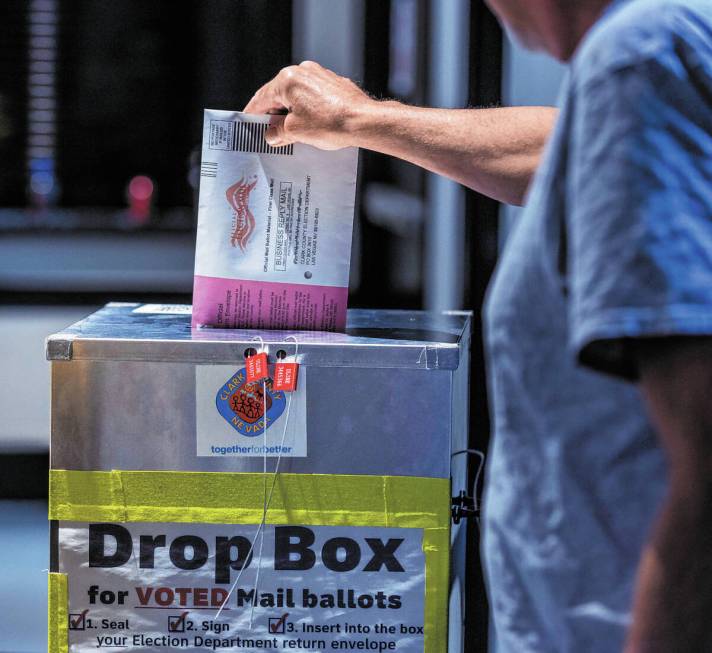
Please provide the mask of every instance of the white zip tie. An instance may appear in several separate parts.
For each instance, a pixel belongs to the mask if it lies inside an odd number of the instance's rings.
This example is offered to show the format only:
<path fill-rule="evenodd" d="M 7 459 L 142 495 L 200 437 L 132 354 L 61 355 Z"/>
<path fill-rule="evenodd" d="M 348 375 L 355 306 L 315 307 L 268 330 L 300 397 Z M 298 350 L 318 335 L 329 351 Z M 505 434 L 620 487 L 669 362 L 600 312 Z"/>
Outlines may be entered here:
<path fill-rule="evenodd" d="M 289 393 L 287 399 L 287 406 L 285 412 L 285 421 L 280 444 L 280 449 L 277 460 L 270 490 L 263 512 L 263 516 L 256 532 L 255 537 L 249 549 L 244 562 L 236 578 L 214 617 L 217 620 L 234 591 L 243 573 L 246 568 L 254 549 L 258 536 L 263 533 L 266 520 L 266 516 L 273 496 L 282 456 L 286 434 L 289 422 L 289 418 L 293 393 Z M 254 590 L 250 620 L 250 630 L 252 627 L 254 610 L 257 600 L 257 575 Z M 297 363 L 297 357 L 299 344 L 295 336 L 289 336 L 285 339 L 293 339 L 295 343 L 295 351 L 294 358 Z M 257 573 L 258 575 L 261 564 L 261 553 Z"/>

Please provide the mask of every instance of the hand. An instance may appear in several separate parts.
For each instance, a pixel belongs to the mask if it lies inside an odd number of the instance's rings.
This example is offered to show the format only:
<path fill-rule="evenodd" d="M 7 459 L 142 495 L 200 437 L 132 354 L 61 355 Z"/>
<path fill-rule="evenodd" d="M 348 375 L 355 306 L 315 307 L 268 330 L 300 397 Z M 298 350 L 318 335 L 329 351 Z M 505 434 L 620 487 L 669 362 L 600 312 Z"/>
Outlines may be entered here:
<path fill-rule="evenodd" d="M 338 149 L 356 144 L 354 139 L 353 124 L 359 112 L 376 103 L 350 79 L 342 77 L 312 61 L 304 61 L 300 65 L 283 68 L 276 77 L 257 91 L 243 111 L 260 115 L 264 113 L 277 114 L 287 111 L 286 115 L 274 115 L 264 137 L 271 146 L 279 146 L 299 142 L 325 149 Z"/>

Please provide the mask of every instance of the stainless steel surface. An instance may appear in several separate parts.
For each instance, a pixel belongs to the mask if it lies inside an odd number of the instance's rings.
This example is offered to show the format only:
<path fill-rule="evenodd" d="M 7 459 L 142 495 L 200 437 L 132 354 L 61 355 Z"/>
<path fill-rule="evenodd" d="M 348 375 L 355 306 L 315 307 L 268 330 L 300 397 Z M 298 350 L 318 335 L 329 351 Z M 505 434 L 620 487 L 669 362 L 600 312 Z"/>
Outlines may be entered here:
<path fill-rule="evenodd" d="M 262 458 L 196 457 L 195 365 L 183 363 L 112 362 L 67 361 L 53 363 L 52 388 L 53 396 L 51 462 L 53 468 L 95 470 L 125 469 L 144 470 L 262 471 Z M 283 458 L 279 468 L 285 472 L 342 474 L 383 474 L 440 477 L 450 476 L 451 373 L 443 371 L 342 368 L 309 369 L 307 379 L 307 426 L 309 450 L 321 453 L 303 458 Z"/>
<path fill-rule="evenodd" d="M 458 489 L 465 487 L 465 458 L 450 459 L 452 448 L 464 448 L 467 436 L 470 313 L 433 314 L 389 311 L 350 311 L 348 334 L 298 333 L 301 363 L 307 367 L 306 383 L 308 448 L 311 453 L 306 458 L 283 458 L 281 471 L 301 473 L 400 475 L 453 478 Z M 295 344 L 284 339 L 294 332 L 190 330 L 188 315 L 134 313 L 135 304 L 112 304 L 48 340 L 48 353 L 52 361 L 52 418 L 51 467 L 84 470 L 132 469 L 228 471 L 262 471 L 262 458 L 196 456 L 196 365 L 231 363 L 240 368 L 246 347 L 254 346 L 257 334 L 272 345 L 272 353 L 283 343 L 286 350 L 293 353 Z"/>
<path fill-rule="evenodd" d="M 294 336 L 299 340 L 301 364 L 329 367 L 403 368 L 453 370 L 458 368 L 460 361 L 460 342 L 470 327 L 471 314 L 466 312 L 431 313 L 425 312 L 349 310 L 346 333 L 201 329 L 190 329 L 190 315 L 134 313 L 140 304 L 114 303 L 48 339 L 47 356 L 52 360 L 135 361 L 214 363 L 233 363 L 243 359 L 245 349 L 254 345 L 257 334 L 269 345 L 283 344 L 288 352 L 293 350 L 294 344 L 286 338 Z"/>

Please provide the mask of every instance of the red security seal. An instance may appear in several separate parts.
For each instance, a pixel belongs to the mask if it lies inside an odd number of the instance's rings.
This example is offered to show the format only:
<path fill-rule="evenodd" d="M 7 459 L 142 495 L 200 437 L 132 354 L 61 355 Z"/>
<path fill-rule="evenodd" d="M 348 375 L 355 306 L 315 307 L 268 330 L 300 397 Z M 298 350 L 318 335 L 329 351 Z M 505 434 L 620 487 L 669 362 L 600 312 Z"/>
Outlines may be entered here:
<path fill-rule="evenodd" d="M 268 367 L 267 354 L 262 352 L 246 358 L 246 380 L 249 383 L 261 380 L 269 376 Z"/>
<path fill-rule="evenodd" d="M 275 391 L 292 392 L 296 390 L 298 370 L 298 364 L 294 362 L 284 362 L 278 361 L 275 365 L 274 380 L 274 384 L 273 388 Z"/>

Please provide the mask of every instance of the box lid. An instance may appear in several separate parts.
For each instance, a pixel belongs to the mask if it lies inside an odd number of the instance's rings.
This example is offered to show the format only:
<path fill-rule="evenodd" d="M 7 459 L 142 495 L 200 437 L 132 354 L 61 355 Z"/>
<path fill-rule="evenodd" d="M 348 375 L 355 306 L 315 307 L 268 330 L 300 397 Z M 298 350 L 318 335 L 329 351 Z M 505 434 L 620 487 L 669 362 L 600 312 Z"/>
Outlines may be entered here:
<path fill-rule="evenodd" d="M 186 305 L 111 303 L 91 315 L 47 339 L 46 353 L 49 360 L 150 361 L 205 363 L 230 363 L 243 359 L 246 349 L 258 346 L 261 338 L 273 354 L 282 348 L 290 357 L 295 351 L 294 337 L 298 343 L 298 359 L 301 364 L 334 367 L 391 367 L 453 370 L 459 366 L 461 352 L 468 352 L 472 313 L 464 311 L 440 312 L 349 309 L 346 333 L 335 333 L 302 331 L 191 329 L 191 307 Z"/>

